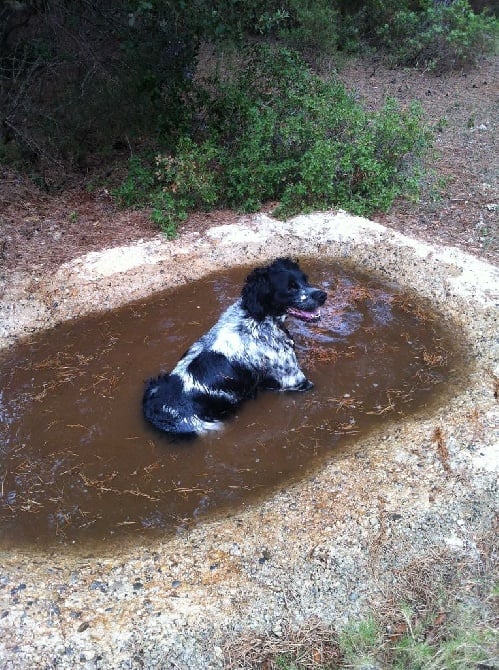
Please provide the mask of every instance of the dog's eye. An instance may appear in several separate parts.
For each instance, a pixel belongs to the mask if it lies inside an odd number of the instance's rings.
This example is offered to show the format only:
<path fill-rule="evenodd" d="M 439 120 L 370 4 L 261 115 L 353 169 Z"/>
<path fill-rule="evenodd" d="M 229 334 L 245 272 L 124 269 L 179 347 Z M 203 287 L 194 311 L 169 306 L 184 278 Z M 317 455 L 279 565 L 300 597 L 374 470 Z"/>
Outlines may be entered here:
<path fill-rule="evenodd" d="M 294 279 L 290 279 L 288 283 L 288 289 L 291 290 L 296 290 L 299 288 L 297 283 Z"/>

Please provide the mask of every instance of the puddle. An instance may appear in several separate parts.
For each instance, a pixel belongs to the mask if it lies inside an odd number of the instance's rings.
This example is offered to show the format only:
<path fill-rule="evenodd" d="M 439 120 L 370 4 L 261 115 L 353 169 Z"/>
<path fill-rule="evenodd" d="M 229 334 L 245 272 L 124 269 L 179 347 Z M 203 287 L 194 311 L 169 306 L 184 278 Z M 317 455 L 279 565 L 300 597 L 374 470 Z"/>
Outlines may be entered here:
<path fill-rule="evenodd" d="M 204 437 L 186 445 L 173 444 L 145 423 L 140 410 L 145 379 L 172 368 L 185 349 L 215 322 L 222 310 L 237 297 L 249 268 L 235 268 L 110 312 L 63 324 L 9 350 L 0 360 L 1 390 L 0 541 L 4 544 L 71 542 L 110 540 L 125 533 L 138 535 L 170 532 L 188 526 L 213 512 L 236 507 L 319 466 L 322 460 L 384 420 L 399 419 L 434 402 L 455 363 L 449 340 L 434 314 L 428 313 L 414 297 L 328 262 L 303 260 L 301 264 L 313 284 L 325 289 L 329 296 L 319 324 L 306 324 L 289 319 L 286 324 L 296 340 L 298 358 L 315 388 L 309 392 L 293 394 L 260 393 L 256 400 L 247 402 L 221 433 Z"/>

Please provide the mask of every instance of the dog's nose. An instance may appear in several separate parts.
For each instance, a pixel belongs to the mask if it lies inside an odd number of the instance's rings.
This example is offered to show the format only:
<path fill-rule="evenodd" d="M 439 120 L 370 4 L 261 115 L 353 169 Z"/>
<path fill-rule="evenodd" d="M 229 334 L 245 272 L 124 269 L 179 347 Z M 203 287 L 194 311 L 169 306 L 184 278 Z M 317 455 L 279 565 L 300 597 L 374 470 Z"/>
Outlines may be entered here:
<path fill-rule="evenodd" d="M 312 297 L 319 305 L 323 305 L 327 298 L 327 293 L 324 291 L 317 289 L 312 293 Z"/>

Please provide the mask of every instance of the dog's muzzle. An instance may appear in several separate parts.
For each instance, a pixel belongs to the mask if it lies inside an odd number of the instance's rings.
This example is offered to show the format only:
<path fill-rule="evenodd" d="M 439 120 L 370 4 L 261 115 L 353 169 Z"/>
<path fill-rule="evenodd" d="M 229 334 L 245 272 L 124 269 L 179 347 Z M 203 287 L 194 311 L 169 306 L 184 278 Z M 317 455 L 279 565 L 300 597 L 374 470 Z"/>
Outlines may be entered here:
<path fill-rule="evenodd" d="M 301 304 L 299 308 L 294 306 L 288 307 L 287 314 L 304 321 L 311 322 L 319 321 L 321 315 L 320 308 L 325 302 L 327 297 L 327 293 L 318 289 L 313 289 L 306 297 L 305 301 Z"/>

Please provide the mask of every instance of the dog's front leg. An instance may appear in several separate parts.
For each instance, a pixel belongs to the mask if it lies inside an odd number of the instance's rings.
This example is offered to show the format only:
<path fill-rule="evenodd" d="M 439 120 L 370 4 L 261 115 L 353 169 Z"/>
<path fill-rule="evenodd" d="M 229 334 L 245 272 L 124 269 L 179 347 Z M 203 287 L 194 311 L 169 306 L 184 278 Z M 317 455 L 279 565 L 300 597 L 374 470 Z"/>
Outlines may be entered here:
<path fill-rule="evenodd" d="M 309 379 L 305 377 L 303 381 L 296 386 L 284 390 L 297 391 L 307 391 L 314 387 L 314 384 Z"/>
<path fill-rule="evenodd" d="M 315 385 L 307 378 L 300 368 L 293 349 L 286 355 L 281 351 L 278 358 L 271 366 L 267 367 L 266 373 L 261 385 L 264 389 L 283 391 L 306 391 L 310 389 Z"/>
<path fill-rule="evenodd" d="M 260 385 L 262 389 L 274 391 L 306 391 L 311 389 L 314 385 L 308 378 L 304 377 L 301 381 L 297 382 L 293 380 L 292 384 L 289 380 L 277 380 L 267 376 Z"/>
<path fill-rule="evenodd" d="M 286 391 L 306 391 L 311 389 L 314 385 L 304 374 L 298 367 L 290 373 L 284 375 L 281 381 L 281 390 Z"/>

